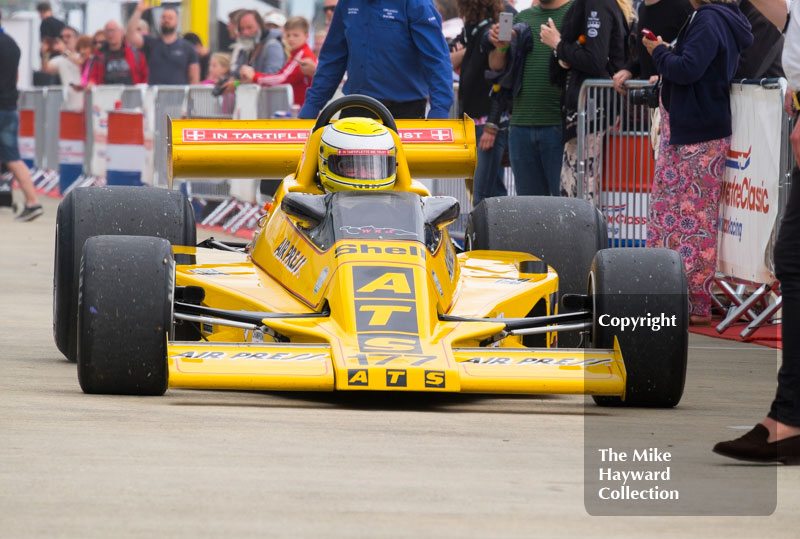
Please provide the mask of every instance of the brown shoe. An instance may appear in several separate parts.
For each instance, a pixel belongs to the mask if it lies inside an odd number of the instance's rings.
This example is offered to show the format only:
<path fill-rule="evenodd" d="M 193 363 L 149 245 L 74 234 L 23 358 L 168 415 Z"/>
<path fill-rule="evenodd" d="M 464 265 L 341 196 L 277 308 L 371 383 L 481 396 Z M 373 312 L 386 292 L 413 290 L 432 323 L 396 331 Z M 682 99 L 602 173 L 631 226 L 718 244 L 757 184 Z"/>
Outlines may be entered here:
<path fill-rule="evenodd" d="M 718 454 L 735 459 L 754 462 L 780 462 L 786 464 L 800 464 L 800 435 L 787 438 L 776 442 L 767 443 L 769 432 L 765 426 L 759 423 L 750 431 L 743 436 L 734 440 L 717 443 L 712 450 Z"/>
<path fill-rule="evenodd" d="M 690 317 L 690 325 L 695 326 L 710 326 L 712 322 L 712 318 L 711 315 L 699 315 L 692 314 Z"/>

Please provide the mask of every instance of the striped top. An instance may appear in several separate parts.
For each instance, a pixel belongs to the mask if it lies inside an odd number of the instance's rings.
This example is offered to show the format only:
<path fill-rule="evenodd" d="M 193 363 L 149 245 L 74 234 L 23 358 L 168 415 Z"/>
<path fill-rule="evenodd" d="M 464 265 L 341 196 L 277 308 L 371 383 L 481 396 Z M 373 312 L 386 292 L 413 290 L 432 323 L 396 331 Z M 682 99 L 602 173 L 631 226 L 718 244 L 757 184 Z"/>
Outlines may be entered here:
<path fill-rule="evenodd" d="M 538 5 L 522 11 L 515 16 L 514 23 L 521 22 L 527 23 L 531 29 L 534 44 L 532 50 L 525 59 L 522 87 L 518 95 L 514 100 L 511 125 L 526 126 L 544 126 L 561 125 L 560 98 L 562 89 L 551 84 L 549 76 L 549 66 L 552 50 L 540 40 L 540 26 L 547 23 L 548 18 L 552 18 L 557 28 L 561 27 L 562 19 L 572 2 L 568 2 L 561 7 L 554 9 L 544 9 Z"/>

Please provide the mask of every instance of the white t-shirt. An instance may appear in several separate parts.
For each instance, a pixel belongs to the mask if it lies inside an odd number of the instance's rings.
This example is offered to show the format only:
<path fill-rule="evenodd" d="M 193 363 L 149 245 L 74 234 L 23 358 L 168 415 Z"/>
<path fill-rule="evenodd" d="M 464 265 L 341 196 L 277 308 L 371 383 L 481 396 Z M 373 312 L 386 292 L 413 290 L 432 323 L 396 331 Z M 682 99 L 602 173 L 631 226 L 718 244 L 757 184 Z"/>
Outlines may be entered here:
<path fill-rule="evenodd" d="M 785 37 L 784 47 L 782 55 L 782 64 L 788 83 L 789 89 L 793 91 L 800 91 L 800 0 L 792 0 L 789 8 L 790 20 L 788 28 Z"/>
<path fill-rule="evenodd" d="M 66 87 L 66 108 L 72 111 L 79 111 L 83 110 L 83 92 L 76 91 L 69 85 L 73 84 L 80 85 L 81 81 L 81 74 L 80 67 L 73 62 L 65 55 L 61 55 L 50 60 L 50 64 L 57 68 L 62 85 Z"/>

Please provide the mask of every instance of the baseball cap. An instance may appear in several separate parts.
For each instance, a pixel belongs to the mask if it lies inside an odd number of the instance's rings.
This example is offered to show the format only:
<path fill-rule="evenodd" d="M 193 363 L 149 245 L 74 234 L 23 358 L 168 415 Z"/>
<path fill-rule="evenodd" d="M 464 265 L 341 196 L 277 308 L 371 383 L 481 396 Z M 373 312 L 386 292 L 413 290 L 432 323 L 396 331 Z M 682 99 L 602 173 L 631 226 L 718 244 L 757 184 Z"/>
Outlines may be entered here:
<path fill-rule="evenodd" d="M 264 19 L 263 18 L 265 24 L 273 24 L 279 27 L 283 27 L 287 20 L 286 16 L 278 10 L 274 10 L 265 14 Z"/>

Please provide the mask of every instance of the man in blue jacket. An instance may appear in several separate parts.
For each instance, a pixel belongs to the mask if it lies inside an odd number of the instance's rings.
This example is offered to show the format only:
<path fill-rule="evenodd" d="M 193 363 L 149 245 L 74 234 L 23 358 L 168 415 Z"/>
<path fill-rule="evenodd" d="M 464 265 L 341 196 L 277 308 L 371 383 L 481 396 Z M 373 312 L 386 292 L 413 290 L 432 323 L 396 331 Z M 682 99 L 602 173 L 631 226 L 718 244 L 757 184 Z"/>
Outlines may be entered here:
<path fill-rule="evenodd" d="M 343 89 L 345 94 L 363 94 L 379 99 L 396 118 L 424 118 L 426 103 L 430 98 L 429 119 L 447 119 L 453 101 L 452 84 L 452 67 L 446 42 L 442 32 L 441 17 L 435 8 L 432 0 L 341 0 L 337 4 L 328 34 L 322 48 L 314 78 L 298 117 L 308 119 L 316 118 L 320 111 L 333 95 L 346 71 L 348 77 Z"/>

